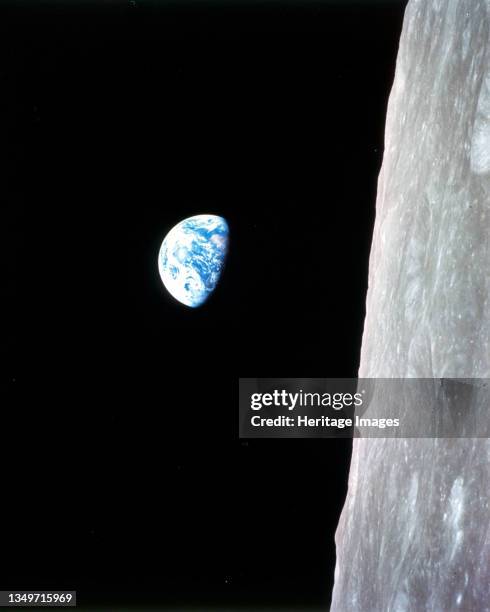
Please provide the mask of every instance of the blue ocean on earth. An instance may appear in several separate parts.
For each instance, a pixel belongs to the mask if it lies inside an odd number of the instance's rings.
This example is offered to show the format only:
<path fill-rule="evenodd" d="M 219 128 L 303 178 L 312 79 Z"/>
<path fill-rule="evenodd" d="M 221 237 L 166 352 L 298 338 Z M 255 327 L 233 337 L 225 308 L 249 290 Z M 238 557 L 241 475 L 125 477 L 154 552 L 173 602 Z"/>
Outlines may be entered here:
<path fill-rule="evenodd" d="M 164 285 L 171 295 L 186 306 L 195 307 L 202 305 L 214 290 L 219 280 L 225 262 L 229 239 L 229 229 L 226 220 L 218 215 L 202 214 L 185 219 L 173 227 L 164 238 L 158 257 L 159 272 Z"/>

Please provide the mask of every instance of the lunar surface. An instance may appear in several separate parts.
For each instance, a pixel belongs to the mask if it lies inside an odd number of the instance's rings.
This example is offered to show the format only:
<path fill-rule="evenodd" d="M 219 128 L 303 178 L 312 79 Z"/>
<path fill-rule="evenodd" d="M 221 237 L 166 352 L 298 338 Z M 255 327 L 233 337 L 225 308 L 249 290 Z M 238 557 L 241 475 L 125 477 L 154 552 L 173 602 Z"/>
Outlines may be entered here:
<path fill-rule="evenodd" d="M 463 422 L 478 417 L 475 408 L 490 375 L 490 0 L 410 0 L 407 6 L 386 122 L 384 158 L 378 184 L 375 225 L 369 267 L 369 286 L 359 376 L 367 378 L 464 379 L 465 393 L 455 391 L 445 407 L 443 400 L 439 409 L 450 412 L 458 401 Z M 429 438 L 385 439 L 354 439 L 348 493 L 336 534 L 337 562 L 331 612 L 490 612 L 490 442 L 489 438 L 435 437 Z M 419 419 L 413 400 L 405 418 Z"/>
<path fill-rule="evenodd" d="M 164 285 L 170 294 L 181 303 L 194 308 L 202 305 L 215 289 L 220 277 L 226 257 L 229 237 L 229 230 L 225 219 L 219 216 L 207 214 L 202 214 L 185 219 L 172 228 L 163 240 L 158 257 L 158 266 L 160 275 Z"/>

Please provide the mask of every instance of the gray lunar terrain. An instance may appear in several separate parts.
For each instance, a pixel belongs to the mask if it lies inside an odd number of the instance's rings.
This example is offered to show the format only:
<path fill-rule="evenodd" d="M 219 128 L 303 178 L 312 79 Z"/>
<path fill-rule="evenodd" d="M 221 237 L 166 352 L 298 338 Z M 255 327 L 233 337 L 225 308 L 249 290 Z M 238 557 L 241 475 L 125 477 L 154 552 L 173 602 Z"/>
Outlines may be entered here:
<path fill-rule="evenodd" d="M 378 184 L 375 225 L 369 268 L 369 284 L 359 377 L 369 378 L 464 378 L 470 389 L 480 389 L 490 374 L 490 0 L 410 0 L 406 10 L 395 75 L 387 112 L 384 158 Z M 348 493 L 336 534 L 337 558 L 331 612 L 411 612 L 490 611 L 490 439 L 469 437 L 435 438 L 356 438 L 354 444 Z M 462 394 L 462 408 L 470 419 L 475 393 Z"/>

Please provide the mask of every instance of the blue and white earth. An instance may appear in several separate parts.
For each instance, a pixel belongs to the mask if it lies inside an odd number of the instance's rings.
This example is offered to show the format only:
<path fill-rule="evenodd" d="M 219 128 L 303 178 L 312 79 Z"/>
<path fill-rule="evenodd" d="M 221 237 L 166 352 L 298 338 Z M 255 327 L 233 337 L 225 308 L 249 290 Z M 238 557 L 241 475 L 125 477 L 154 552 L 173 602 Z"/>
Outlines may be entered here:
<path fill-rule="evenodd" d="M 219 216 L 207 214 L 202 214 L 185 219 L 173 227 L 166 236 L 161 246 L 158 258 L 159 272 L 164 285 L 171 295 L 183 304 L 192 307 L 197 307 L 203 304 L 216 287 L 225 261 L 228 246 L 229 230 L 225 219 Z"/>

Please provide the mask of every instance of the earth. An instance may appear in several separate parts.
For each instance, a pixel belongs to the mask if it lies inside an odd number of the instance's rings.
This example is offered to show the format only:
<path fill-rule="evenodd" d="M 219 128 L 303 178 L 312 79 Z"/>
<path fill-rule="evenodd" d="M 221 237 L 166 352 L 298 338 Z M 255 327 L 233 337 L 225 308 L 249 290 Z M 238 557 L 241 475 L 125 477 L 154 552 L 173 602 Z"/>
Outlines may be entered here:
<path fill-rule="evenodd" d="M 226 220 L 218 215 L 202 214 L 185 219 L 173 227 L 165 237 L 161 246 L 158 258 L 159 273 L 165 287 L 174 298 L 189 307 L 197 307 L 203 304 L 214 290 L 218 282 L 225 261 L 228 246 L 229 230 Z"/>

